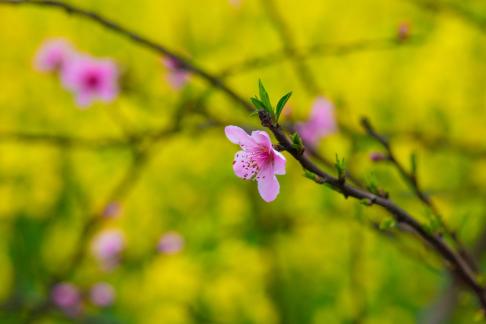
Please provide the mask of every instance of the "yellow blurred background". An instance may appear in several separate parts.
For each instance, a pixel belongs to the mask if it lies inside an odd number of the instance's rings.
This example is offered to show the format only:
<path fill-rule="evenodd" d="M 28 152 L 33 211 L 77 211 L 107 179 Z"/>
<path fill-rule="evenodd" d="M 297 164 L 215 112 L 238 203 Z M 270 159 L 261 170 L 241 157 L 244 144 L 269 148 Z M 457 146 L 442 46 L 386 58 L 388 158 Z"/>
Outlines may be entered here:
<path fill-rule="evenodd" d="M 366 208 L 304 178 L 302 169 L 289 156 L 287 175 L 280 177 L 281 193 L 271 205 L 260 200 L 254 182 L 244 182 L 234 176 L 231 164 L 236 147 L 225 138 L 222 124 L 208 122 L 209 115 L 228 125 L 259 127 L 258 120 L 195 75 L 181 91 L 172 90 L 166 79 L 167 71 L 159 56 L 92 22 L 51 8 L 0 5 L 0 238 L 0 323 L 20 323 L 27 318 L 40 323 L 85 322 L 94 323 L 281 323 L 285 324 L 372 323 L 407 323 L 428 322 L 452 280 L 440 260 L 414 236 L 400 234 L 390 239 L 367 226 L 367 219 L 381 220 L 387 216 L 378 208 Z M 291 119 L 305 120 L 317 95 L 324 95 L 335 103 L 337 117 L 343 130 L 320 141 L 319 152 L 332 161 L 337 153 L 361 180 L 373 175 L 398 203 L 427 223 L 427 212 L 391 165 L 372 163 L 367 156 L 380 148 L 359 127 L 360 116 L 368 116 L 382 133 L 389 135 L 401 161 L 407 165 L 410 153 L 417 152 L 419 179 L 440 208 L 451 228 L 455 228 L 466 245 L 474 246 L 486 224 L 486 113 L 486 5 L 481 1 L 439 0 L 432 9 L 407 0 L 298 1 L 274 0 L 274 8 L 265 0 L 241 0 L 238 5 L 226 0 L 140 0 L 136 1 L 82 0 L 67 2 L 99 13 L 186 56 L 211 73 L 217 74 L 250 58 L 282 52 L 285 47 L 274 14 L 279 14 L 297 50 L 320 44 L 330 49 L 304 59 L 297 55 L 249 70 L 236 72 L 225 79 L 244 99 L 256 95 L 258 78 L 263 80 L 273 99 L 291 90 Z M 98 103 L 81 111 L 55 77 L 37 72 L 31 63 L 40 45 L 53 37 L 63 37 L 84 53 L 114 59 L 123 71 L 124 90 L 113 104 Z M 73 282 L 83 291 L 99 280 L 112 284 L 116 297 L 112 306 L 102 309 L 85 302 L 82 316 L 75 319 L 55 309 L 42 310 L 31 318 L 31 311 L 49 297 L 50 279 Z M 119 266 L 112 271 L 103 271 L 89 251 L 93 235 L 112 228 L 121 230 L 127 243 Z M 98 222 L 85 243 L 86 257 L 62 279 L 55 276 L 65 272 L 79 246 L 84 226 L 111 202 L 120 205 L 119 215 Z M 477 303 L 469 292 L 459 291 L 456 306 L 448 314 L 451 323 L 471 323 L 477 316 Z M 160 235 L 175 231 L 184 238 L 184 248 L 176 254 L 154 254 Z M 153 133 L 170 128 L 183 109 L 179 129 L 169 132 L 153 143 L 129 144 L 129 135 Z M 311 91 L 294 67 L 296 59 L 306 66 L 318 87 Z M 397 36 L 400 24 L 410 26 L 410 36 L 401 42 Z M 85 139 L 90 145 L 80 145 L 75 139 Z M 59 135 L 75 140 L 54 140 Z"/>

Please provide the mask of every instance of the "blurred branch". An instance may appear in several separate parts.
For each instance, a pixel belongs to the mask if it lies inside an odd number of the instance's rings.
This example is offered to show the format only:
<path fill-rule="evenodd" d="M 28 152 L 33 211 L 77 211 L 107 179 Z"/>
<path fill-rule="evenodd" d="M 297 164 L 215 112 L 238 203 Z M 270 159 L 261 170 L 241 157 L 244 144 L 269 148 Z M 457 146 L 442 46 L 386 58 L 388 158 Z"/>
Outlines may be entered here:
<path fill-rule="evenodd" d="M 386 152 L 386 158 L 398 171 L 400 175 L 409 185 L 419 200 L 427 207 L 428 207 L 433 214 L 440 223 L 445 232 L 454 242 L 460 254 L 467 263 L 468 263 L 472 270 L 477 271 L 477 266 L 455 231 L 451 230 L 445 221 L 437 206 L 424 191 L 419 183 L 416 168 L 415 166 L 411 166 L 412 170 L 408 171 L 397 159 L 390 143 L 388 139 L 377 132 L 371 124 L 371 122 L 366 118 L 364 118 L 360 121 L 363 127 L 369 136 L 373 138 L 382 145 Z M 412 161 L 412 165 L 417 162 Z"/>
<path fill-rule="evenodd" d="M 479 143 L 474 144 L 470 143 L 462 142 L 457 142 L 446 137 L 439 136 L 427 135 L 418 131 L 413 131 L 409 132 L 404 132 L 403 135 L 407 136 L 417 141 L 421 144 L 427 148 L 432 149 L 439 149 L 452 151 L 456 153 L 476 159 L 486 159 L 486 147 L 480 147 Z"/>
<path fill-rule="evenodd" d="M 389 199 L 371 192 L 351 186 L 341 179 L 335 177 L 325 172 L 318 167 L 303 154 L 300 149 L 296 149 L 291 141 L 280 127 L 269 122 L 270 118 L 261 112 L 259 116 L 263 126 L 269 128 L 277 139 L 279 144 L 298 161 L 301 166 L 310 174 L 314 174 L 316 183 L 324 184 L 333 190 L 341 194 L 346 198 L 351 197 L 366 203 L 368 206 L 375 205 L 381 206 L 384 209 L 394 218 L 397 223 L 410 227 L 419 237 L 427 243 L 451 266 L 452 270 L 462 281 L 477 297 L 483 310 L 486 311 L 486 296 L 483 287 L 478 281 L 474 272 L 470 267 L 467 262 L 444 242 L 443 239 L 422 226 L 413 216 Z"/>
<path fill-rule="evenodd" d="M 169 49 L 162 45 L 131 30 L 113 21 L 94 12 L 62 1 L 52 0 L 0 0 L 0 4 L 34 6 L 61 10 L 70 15 L 74 15 L 94 22 L 105 28 L 114 32 L 147 49 L 159 54 L 175 60 L 180 64 L 180 68 L 184 69 L 203 79 L 207 82 L 220 90 L 235 102 L 249 111 L 253 111 L 253 109 L 249 102 L 248 102 L 226 85 L 224 81 L 216 76 L 207 72 L 183 55 Z"/>
<path fill-rule="evenodd" d="M 74 252 L 71 258 L 66 262 L 66 266 L 57 273 L 52 274 L 47 281 L 48 292 L 57 283 L 66 280 L 71 277 L 87 257 L 89 243 L 91 238 L 96 231 L 107 219 L 103 214 L 107 206 L 114 202 L 119 203 L 126 199 L 127 195 L 134 189 L 135 185 L 141 177 L 150 159 L 156 152 L 156 145 L 163 141 L 165 142 L 170 138 L 182 131 L 181 125 L 184 115 L 191 110 L 192 107 L 188 107 L 188 101 L 181 95 L 181 100 L 173 117 L 173 121 L 171 126 L 139 136 L 137 140 L 125 143 L 132 152 L 133 158 L 130 166 L 122 178 L 106 197 L 101 205 L 96 207 L 90 214 L 87 221 L 83 226 Z M 53 305 L 48 297 L 27 311 L 27 322 L 51 310 Z M 199 135 L 202 130 L 209 128 L 206 126 L 198 127 Z M 23 307 L 22 303 L 16 303 L 16 307 Z M 12 301 L 7 301 L 6 305 L 12 304 Z M 201 103 L 203 99 L 199 98 L 197 102 Z"/>
<path fill-rule="evenodd" d="M 278 64 L 290 59 L 294 61 L 308 60 L 314 57 L 335 55 L 339 56 L 352 54 L 366 51 L 381 50 L 387 50 L 396 48 L 407 44 L 414 45 L 419 44 L 419 40 L 417 36 L 411 38 L 405 42 L 397 42 L 396 37 L 358 40 L 346 44 L 338 43 L 326 43 L 316 44 L 292 53 L 284 51 L 278 51 L 264 55 L 247 59 L 227 67 L 220 71 L 220 75 L 226 77 Z"/>
<path fill-rule="evenodd" d="M 311 95 L 317 95 L 321 92 L 318 84 L 313 74 L 306 64 L 306 63 L 299 59 L 298 54 L 293 36 L 291 32 L 277 8 L 273 0 L 262 0 L 263 6 L 268 16 L 276 31 L 277 31 L 282 43 L 284 53 L 293 60 L 291 61 L 296 73 L 304 87 Z"/>
<path fill-rule="evenodd" d="M 451 282 L 437 298 L 436 300 L 427 311 L 424 317 L 424 323 L 431 324 L 439 324 L 449 322 L 454 314 L 460 301 L 459 294 L 461 291 L 461 287 L 455 278 L 452 278 Z M 474 259 L 480 261 L 486 255 L 486 226 L 483 227 L 477 238 L 476 242 L 472 248 L 472 255 Z"/>
<path fill-rule="evenodd" d="M 406 0 L 406 1 L 423 9 L 434 13 L 441 12 L 449 12 L 455 15 L 460 18 L 467 23 L 484 33 L 486 32 L 486 17 L 482 17 L 475 14 L 472 11 L 468 10 L 461 5 L 459 5 L 450 1 L 424 0 Z M 460 2 L 463 3 L 468 3 L 466 2 Z"/>
<path fill-rule="evenodd" d="M 93 149 L 95 150 L 112 148 L 119 149 L 124 149 L 130 146 L 131 143 L 127 140 L 110 138 L 102 139 L 91 139 L 75 137 L 70 135 L 52 134 L 38 134 L 32 133 L 10 132 L 12 133 L 4 132 L 0 132 L 0 142 L 6 142 L 35 143 L 51 146 L 57 146 L 65 148 L 70 148 Z"/>

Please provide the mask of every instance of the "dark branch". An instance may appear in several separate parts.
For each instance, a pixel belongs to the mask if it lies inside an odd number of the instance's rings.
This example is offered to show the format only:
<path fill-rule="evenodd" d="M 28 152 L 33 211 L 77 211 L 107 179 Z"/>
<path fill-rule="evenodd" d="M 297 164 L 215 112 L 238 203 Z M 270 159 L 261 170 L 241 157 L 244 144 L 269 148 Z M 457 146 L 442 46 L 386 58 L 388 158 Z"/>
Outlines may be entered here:
<path fill-rule="evenodd" d="M 385 150 L 387 155 L 387 159 L 398 171 L 400 175 L 409 185 L 419 200 L 426 206 L 427 206 L 440 223 L 445 232 L 454 242 L 460 254 L 473 270 L 477 272 L 477 266 L 462 242 L 454 231 L 449 228 L 442 215 L 435 204 L 422 188 L 418 180 L 417 175 L 412 172 L 414 171 L 408 171 L 398 160 L 388 139 L 376 131 L 367 118 L 362 118 L 361 123 L 367 134 L 381 144 Z"/>
<path fill-rule="evenodd" d="M 346 198 L 351 197 L 361 201 L 366 200 L 385 209 L 399 224 L 403 224 L 410 227 L 420 237 L 427 243 L 451 266 L 453 271 L 464 283 L 470 289 L 475 293 L 482 307 L 486 312 L 486 298 L 483 288 L 476 278 L 474 272 L 467 263 L 448 246 L 440 236 L 435 235 L 423 227 L 413 216 L 390 200 L 379 196 L 365 190 L 354 187 L 323 171 L 298 150 L 294 149 L 290 140 L 278 125 L 270 125 L 262 123 L 271 130 L 281 146 L 285 148 L 300 164 L 304 169 L 313 173 L 322 179 L 325 184 L 335 191 L 342 194 Z"/>

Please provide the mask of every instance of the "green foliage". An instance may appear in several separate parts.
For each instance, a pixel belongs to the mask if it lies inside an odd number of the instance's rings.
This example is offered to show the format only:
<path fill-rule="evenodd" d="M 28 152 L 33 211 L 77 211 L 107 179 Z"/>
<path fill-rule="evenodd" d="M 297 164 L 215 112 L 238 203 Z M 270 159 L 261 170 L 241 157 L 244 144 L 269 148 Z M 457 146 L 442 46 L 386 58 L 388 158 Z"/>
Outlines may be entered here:
<path fill-rule="evenodd" d="M 391 218 L 386 218 L 381 221 L 379 225 L 380 230 L 388 230 L 393 229 L 396 225 L 396 220 Z"/>
<path fill-rule="evenodd" d="M 253 97 L 250 99 L 252 103 L 255 107 L 257 112 L 259 111 L 263 111 L 267 113 L 271 116 L 273 123 L 278 123 L 281 114 L 287 102 L 290 98 L 292 94 L 292 91 L 286 94 L 280 98 L 275 109 L 273 107 L 271 103 L 269 95 L 263 84 L 260 79 L 258 84 L 259 90 L 259 97 Z"/>
<path fill-rule="evenodd" d="M 281 98 L 277 104 L 276 111 L 276 119 L 278 123 L 281 114 L 285 106 L 285 105 L 290 98 L 292 94 L 292 92 L 289 92 Z"/>
<path fill-rule="evenodd" d="M 290 138 L 292 143 L 292 146 L 295 150 L 300 151 L 304 149 L 304 145 L 302 140 L 300 136 L 296 131 L 295 133 L 291 134 Z"/>
<path fill-rule="evenodd" d="M 261 80 L 259 80 L 258 87 L 259 87 L 259 91 L 260 99 L 266 111 L 274 113 L 273 112 L 273 108 L 271 104 L 269 96 Z"/>
<path fill-rule="evenodd" d="M 344 158 L 342 159 L 339 158 L 338 154 L 336 154 L 335 159 L 335 165 L 334 165 L 338 175 L 339 180 L 340 179 L 344 179 L 346 171 L 346 167 Z"/>
<path fill-rule="evenodd" d="M 367 178 L 367 189 L 371 192 L 376 195 L 379 195 L 379 191 L 378 182 L 376 175 L 373 173 L 371 173 Z"/>

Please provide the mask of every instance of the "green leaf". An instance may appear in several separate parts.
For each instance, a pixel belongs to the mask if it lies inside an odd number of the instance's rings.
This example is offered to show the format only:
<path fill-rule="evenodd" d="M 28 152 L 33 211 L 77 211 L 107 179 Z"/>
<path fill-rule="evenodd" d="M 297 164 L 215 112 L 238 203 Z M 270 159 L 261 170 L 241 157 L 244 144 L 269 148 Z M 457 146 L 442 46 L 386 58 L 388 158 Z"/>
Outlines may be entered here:
<path fill-rule="evenodd" d="M 273 109 L 271 105 L 269 96 L 261 80 L 259 80 L 259 91 L 260 99 L 263 104 L 266 108 L 266 110 L 272 113 L 273 115 Z"/>
<path fill-rule="evenodd" d="M 289 92 L 281 98 L 277 104 L 276 109 L 276 119 L 278 123 L 278 121 L 287 101 L 288 101 L 292 94 L 292 92 Z"/>
<path fill-rule="evenodd" d="M 265 105 L 258 99 L 256 98 L 250 98 L 250 99 L 252 103 L 256 108 L 257 111 L 264 110 L 262 111 L 266 111 Z"/>
<path fill-rule="evenodd" d="M 367 178 L 367 189 L 372 193 L 376 195 L 379 195 L 379 190 L 377 180 L 375 174 L 371 173 Z"/>
<path fill-rule="evenodd" d="M 317 176 L 316 174 L 308 170 L 304 170 L 304 175 L 305 177 L 314 181 L 316 180 Z"/>
<path fill-rule="evenodd" d="M 372 201 L 369 199 L 365 198 L 360 200 L 360 204 L 364 205 L 365 206 L 370 206 L 372 205 Z"/>
<path fill-rule="evenodd" d="M 295 133 L 291 134 L 290 138 L 291 138 L 293 148 L 298 150 L 302 150 L 304 147 L 303 141 L 302 140 L 300 136 L 296 131 Z"/>
<path fill-rule="evenodd" d="M 382 230 L 387 230 L 395 227 L 396 225 L 396 220 L 391 218 L 387 218 L 383 220 L 382 220 L 380 224 L 379 223 L 379 228 Z"/>
<path fill-rule="evenodd" d="M 343 157 L 343 159 L 339 159 L 339 157 L 336 153 L 336 158 L 335 167 L 337 171 L 338 175 L 338 178 L 343 178 L 345 175 L 345 161 Z"/>

